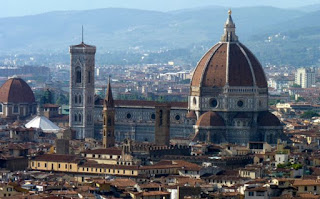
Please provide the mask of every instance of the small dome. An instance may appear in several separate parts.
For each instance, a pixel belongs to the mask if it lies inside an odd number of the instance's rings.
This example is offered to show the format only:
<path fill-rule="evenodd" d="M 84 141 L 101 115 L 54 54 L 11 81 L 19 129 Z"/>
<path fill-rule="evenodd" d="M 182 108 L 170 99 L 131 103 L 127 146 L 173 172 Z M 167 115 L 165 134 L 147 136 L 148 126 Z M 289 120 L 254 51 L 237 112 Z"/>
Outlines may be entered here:
<path fill-rule="evenodd" d="M 21 102 L 28 103 L 35 103 L 35 100 L 34 93 L 26 82 L 20 78 L 12 78 L 8 80 L 0 87 L 0 102 L 23 103 Z"/>
<path fill-rule="evenodd" d="M 257 122 L 259 126 L 282 126 L 280 120 L 273 114 L 268 111 L 263 111 L 265 112 L 262 112 L 258 115 Z"/>
<path fill-rule="evenodd" d="M 196 123 L 197 126 L 207 127 L 212 126 L 225 126 L 225 125 L 224 121 L 222 117 L 216 113 L 211 111 L 209 111 L 200 116 Z"/>
<path fill-rule="evenodd" d="M 186 118 L 191 119 L 197 119 L 197 117 L 195 111 L 190 111 L 186 116 Z"/>

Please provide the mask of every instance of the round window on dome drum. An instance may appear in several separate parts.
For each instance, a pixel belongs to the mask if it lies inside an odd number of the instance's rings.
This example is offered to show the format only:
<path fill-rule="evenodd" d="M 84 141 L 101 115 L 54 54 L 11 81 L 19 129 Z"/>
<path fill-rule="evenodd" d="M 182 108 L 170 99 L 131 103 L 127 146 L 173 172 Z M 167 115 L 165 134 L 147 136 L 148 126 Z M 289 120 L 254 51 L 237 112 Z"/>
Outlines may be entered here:
<path fill-rule="evenodd" d="M 210 106 L 214 108 L 216 108 L 218 104 L 218 103 L 217 99 L 214 98 L 210 100 Z"/>
<path fill-rule="evenodd" d="M 155 114 L 153 112 L 151 115 L 151 119 L 154 120 L 155 118 Z"/>
<path fill-rule="evenodd" d="M 243 107 L 244 103 L 242 100 L 239 100 L 237 103 L 238 107 Z"/>
<path fill-rule="evenodd" d="M 178 122 L 179 121 L 181 117 L 179 116 L 181 115 L 176 115 L 175 118 Z"/>
<path fill-rule="evenodd" d="M 129 113 L 127 113 L 126 117 L 128 118 L 126 119 L 131 119 L 132 115 Z"/>

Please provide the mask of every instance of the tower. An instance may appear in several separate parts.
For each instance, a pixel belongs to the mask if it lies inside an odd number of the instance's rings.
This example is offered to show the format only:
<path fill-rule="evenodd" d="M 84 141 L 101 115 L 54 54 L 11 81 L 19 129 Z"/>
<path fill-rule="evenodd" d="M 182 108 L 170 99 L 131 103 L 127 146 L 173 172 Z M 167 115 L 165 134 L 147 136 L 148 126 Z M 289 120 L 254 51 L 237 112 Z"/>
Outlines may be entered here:
<path fill-rule="evenodd" d="M 315 84 L 315 78 L 316 74 L 314 68 L 298 68 L 295 74 L 295 83 L 301 86 L 301 88 L 308 88 L 313 87 L 311 86 Z"/>
<path fill-rule="evenodd" d="M 70 106 L 69 117 L 69 126 L 76 131 L 76 138 L 79 139 L 90 138 L 94 137 L 94 123 L 93 119 L 94 109 L 94 81 L 95 61 L 95 57 L 96 47 L 94 46 L 88 45 L 82 42 L 81 44 L 77 45 L 70 46 L 71 61 L 70 82 L 70 97 L 69 102 Z"/>
<path fill-rule="evenodd" d="M 114 126 L 115 122 L 115 111 L 114 102 L 112 94 L 111 86 L 110 81 L 110 77 L 109 79 L 106 96 L 104 101 L 103 114 L 103 146 L 104 148 L 113 147 L 115 144 Z"/>
<path fill-rule="evenodd" d="M 155 128 L 155 143 L 158 145 L 164 145 L 168 146 L 170 143 L 170 112 L 171 106 L 168 104 L 159 104 L 154 108 L 156 109 Z"/>

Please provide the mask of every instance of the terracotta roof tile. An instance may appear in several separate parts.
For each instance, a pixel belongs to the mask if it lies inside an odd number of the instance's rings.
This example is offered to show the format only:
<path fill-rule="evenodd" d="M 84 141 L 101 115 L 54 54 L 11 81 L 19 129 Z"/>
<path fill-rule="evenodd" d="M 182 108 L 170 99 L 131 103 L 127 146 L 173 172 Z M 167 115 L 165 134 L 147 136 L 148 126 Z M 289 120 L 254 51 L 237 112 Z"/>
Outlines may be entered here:
<path fill-rule="evenodd" d="M 35 100 L 34 93 L 26 82 L 20 78 L 12 78 L 8 80 L 0 87 L 0 102 L 5 102 L 18 103 L 22 102 L 31 103 L 35 103 Z"/>
<path fill-rule="evenodd" d="M 267 88 L 267 83 L 263 69 L 259 62 L 249 49 L 242 44 L 237 42 L 238 43 L 219 43 L 215 45 L 202 57 L 197 66 L 194 72 L 192 79 L 191 86 L 202 87 L 223 87 L 228 82 L 230 86 L 254 86 L 254 81 L 256 81 L 256 85 L 260 88 Z"/>

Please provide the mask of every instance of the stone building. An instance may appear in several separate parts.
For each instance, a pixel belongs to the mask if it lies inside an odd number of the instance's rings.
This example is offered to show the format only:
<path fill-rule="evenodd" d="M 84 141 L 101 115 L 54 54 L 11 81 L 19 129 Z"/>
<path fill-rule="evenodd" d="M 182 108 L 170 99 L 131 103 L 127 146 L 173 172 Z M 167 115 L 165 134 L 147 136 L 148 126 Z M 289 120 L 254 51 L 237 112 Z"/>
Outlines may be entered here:
<path fill-rule="evenodd" d="M 125 139 L 130 139 L 142 142 L 155 142 L 161 145 L 168 145 L 169 138 L 188 138 L 193 137 L 193 141 L 202 141 L 216 143 L 228 142 L 232 143 L 245 144 L 251 141 L 262 141 L 275 144 L 278 138 L 284 138 L 282 126 L 278 118 L 268 111 L 268 88 L 265 74 L 261 65 L 253 53 L 240 42 L 235 32 L 236 28 L 230 12 L 224 28 L 224 33 L 220 41 L 209 50 L 200 60 L 194 71 L 190 86 L 190 95 L 187 102 L 173 102 L 167 103 L 168 107 L 164 112 L 166 116 L 166 128 L 159 126 L 160 119 L 157 123 L 157 113 L 160 114 L 159 103 L 154 101 L 124 100 L 112 100 L 112 107 L 107 105 L 106 100 L 96 96 L 94 113 L 95 129 L 95 138 L 102 132 L 107 135 L 110 128 L 113 136 L 108 139 L 104 136 L 105 148 L 109 145 L 107 140 L 123 141 Z M 71 105 L 70 114 L 70 125 L 75 120 L 80 110 L 92 110 L 79 105 L 76 113 L 75 103 Z M 87 87 L 71 88 L 72 94 L 71 103 L 75 101 L 79 93 L 87 93 Z M 103 132 L 103 121 L 111 115 L 113 119 L 114 112 L 114 126 L 106 125 Z M 76 77 L 75 63 L 81 63 L 72 55 L 72 78 Z M 76 128 L 86 125 L 78 122 L 79 126 L 71 125 Z M 81 49 L 89 48 L 84 44 L 80 44 Z M 73 79 L 71 84 L 76 84 Z"/>
<path fill-rule="evenodd" d="M 94 109 L 94 81 L 95 61 L 95 57 L 96 47 L 94 46 L 88 45 L 82 42 L 82 43 L 78 45 L 70 46 L 71 62 L 70 92 L 70 97 L 69 102 L 70 106 L 69 117 L 69 126 L 76 131 L 77 139 L 92 138 L 94 135 L 94 123 L 93 119 Z"/>
<path fill-rule="evenodd" d="M 3 118 L 16 120 L 14 119 L 19 118 L 23 118 L 33 115 L 31 114 L 36 114 L 36 110 L 37 106 L 35 99 L 34 94 L 30 87 L 23 79 L 19 78 L 9 78 L 0 88 L 0 117 Z"/>
<path fill-rule="evenodd" d="M 264 141 L 275 144 L 278 138 L 282 138 L 282 127 L 279 119 L 268 111 L 268 88 L 265 74 L 261 65 L 257 59 L 250 50 L 240 43 L 235 32 L 235 24 L 232 19 L 231 14 L 229 10 L 229 15 L 224 28 L 224 33 L 220 41 L 215 45 L 202 57 L 194 71 L 190 88 L 190 94 L 188 102 L 189 115 L 198 118 L 195 126 L 196 140 L 213 142 L 217 143 L 226 142 L 243 144 L 252 141 Z"/>

